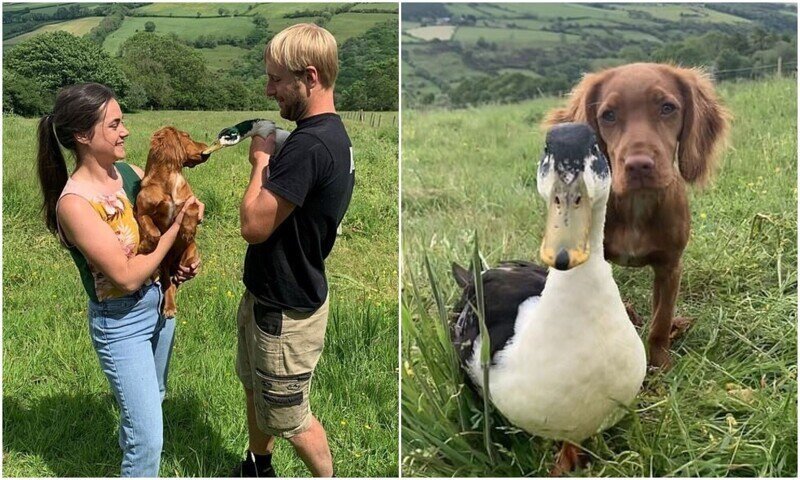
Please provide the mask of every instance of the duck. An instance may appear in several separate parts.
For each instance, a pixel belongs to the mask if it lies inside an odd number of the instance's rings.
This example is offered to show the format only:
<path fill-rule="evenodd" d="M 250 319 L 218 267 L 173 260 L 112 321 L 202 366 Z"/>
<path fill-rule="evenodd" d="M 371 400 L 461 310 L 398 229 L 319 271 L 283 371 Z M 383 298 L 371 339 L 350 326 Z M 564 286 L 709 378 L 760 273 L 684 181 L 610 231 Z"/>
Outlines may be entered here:
<path fill-rule="evenodd" d="M 481 273 L 484 295 L 484 317 L 490 340 L 489 395 L 492 404 L 511 423 L 532 435 L 564 442 L 551 475 L 561 475 L 578 467 L 581 442 L 612 426 L 624 416 L 640 390 L 646 373 L 646 358 L 643 344 L 627 313 L 603 250 L 603 234 L 607 202 L 610 189 L 610 168 L 592 129 L 582 122 L 555 125 L 547 132 L 545 148 L 537 169 L 537 190 L 547 203 L 547 218 L 539 255 L 545 266 L 522 260 L 506 261 Z M 454 309 L 450 335 L 460 363 L 474 392 L 483 392 L 483 372 L 480 355 L 482 341 L 478 317 L 473 306 L 477 303 L 472 271 L 453 263 L 452 273 L 463 294 Z"/>
<path fill-rule="evenodd" d="M 209 155 L 223 148 L 235 145 L 254 135 L 258 135 L 264 138 L 273 133 L 276 135 L 276 148 L 273 155 L 277 155 L 286 140 L 289 136 L 290 132 L 279 127 L 271 120 L 261 119 L 251 119 L 239 123 L 231 127 L 225 128 L 218 134 L 216 139 L 207 149 L 202 152 L 203 155 Z"/>

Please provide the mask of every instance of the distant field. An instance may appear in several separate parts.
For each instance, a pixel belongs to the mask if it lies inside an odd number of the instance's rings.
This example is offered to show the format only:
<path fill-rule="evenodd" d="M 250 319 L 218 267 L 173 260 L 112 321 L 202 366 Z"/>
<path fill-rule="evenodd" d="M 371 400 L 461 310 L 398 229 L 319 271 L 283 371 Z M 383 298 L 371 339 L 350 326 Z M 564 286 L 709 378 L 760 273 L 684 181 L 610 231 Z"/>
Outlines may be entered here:
<path fill-rule="evenodd" d="M 214 35 L 219 36 L 231 34 L 244 37 L 256 26 L 252 22 L 252 18 L 246 17 L 214 18 L 204 18 L 126 17 L 119 29 L 111 33 L 106 39 L 103 44 L 104 49 L 112 55 L 116 54 L 119 47 L 127 38 L 135 34 L 137 30 L 141 32 L 145 30 L 145 23 L 151 21 L 156 25 L 156 33 L 163 34 L 174 33 L 183 39 L 194 39 L 201 35 Z"/>
<path fill-rule="evenodd" d="M 337 38 L 337 42 L 340 44 L 352 37 L 359 36 L 373 26 L 388 20 L 398 21 L 398 15 L 393 13 L 346 13 L 336 15 L 324 26 Z"/>
<path fill-rule="evenodd" d="M 25 3 L 3 4 L 3 11 L 18 11 L 27 8 L 33 12 L 37 13 L 50 14 L 55 13 L 60 7 L 68 8 L 73 5 L 77 5 L 80 3 L 74 2 L 68 3 Z M 104 4 L 102 3 L 82 3 L 81 1 L 80 5 L 86 8 L 91 9 Z"/>
<path fill-rule="evenodd" d="M 232 11 L 237 10 L 243 15 L 251 4 L 245 3 L 153 3 L 148 5 L 134 9 L 134 12 L 148 14 L 167 15 L 171 14 L 176 15 L 189 15 L 194 16 L 199 12 L 203 16 L 218 16 L 218 12 L 219 8 L 224 8 Z"/>
<path fill-rule="evenodd" d="M 425 40 L 431 40 L 435 39 L 444 40 L 450 40 L 456 30 L 456 26 L 428 26 L 424 27 L 420 27 L 409 30 L 405 32 L 414 37 Z"/>
<path fill-rule="evenodd" d="M 527 5 L 525 4 L 501 4 L 505 9 L 522 14 L 534 14 L 543 19 L 553 19 L 560 17 L 569 20 L 579 18 L 587 18 L 625 19 L 629 17 L 626 11 L 594 7 L 589 5 L 571 4 L 548 3 L 546 4 Z"/>
<path fill-rule="evenodd" d="M 89 33 L 91 29 L 99 24 L 103 17 L 85 17 L 63 22 L 45 25 L 33 31 L 14 37 L 3 42 L 5 45 L 13 45 L 43 33 L 58 31 L 64 31 L 79 36 Z"/>
<path fill-rule="evenodd" d="M 254 14 L 257 13 L 261 14 L 270 19 L 281 17 L 284 15 L 307 10 L 311 11 L 332 10 L 342 5 L 338 3 L 260 3 L 250 12 Z"/>
<path fill-rule="evenodd" d="M 212 49 L 196 49 L 202 55 L 206 62 L 206 66 L 211 70 L 226 70 L 233 66 L 234 61 L 242 59 L 247 54 L 248 50 L 229 45 L 219 45 Z"/>
<path fill-rule="evenodd" d="M 640 41 L 644 41 L 656 43 L 663 43 L 658 37 L 642 32 L 633 30 L 625 30 L 623 34 L 625 38 Z M 610 36 L 614 37 L 620 35 L 620 29 L 611 29 L 610 34 L 606 29 L 598 28 L 583 28 L 582 32 L 590 33 L 601 36 Z"/>
<path fill-rule="evenodd" d="M 350 10 L 352 12 L 363 10 L 376 10 L 374 9 L 384 10 L 388 12 L 393 12 L 398 13 L 399 8 L 397 3 L 359 3 Z"/>
<path fill-rule="evenodd" d="M 676 4 L 674 5 L 661 5 L 657 6 L 643 5 L 619 5 L 625 10 L 635 10 L 648 12 L 656 18 L 661 18 L 673 21 L 679 21 L 685 18 L 691 20 L 724 23 L 747 22 L 746 19 L 707 9 L 694 8 L 689 5 L 682 5 Z M 696 13 L 700 15 L 699 17 L 681 17 L 680 13 Z"/>
<path fill-rule="evenodd" d="M 540 47 L 542 43 L 559 43 L 563 40 L 567 43 L 580 39 L 577 35 L 532 30 L 501 28 L 463 27 L 459 27 L 455 34 L 454 39 L 462 42 L 475 43 L 481 38 L 488 42 L 515 44 L 520 44 L 520 42 L 536 42 Z"/>

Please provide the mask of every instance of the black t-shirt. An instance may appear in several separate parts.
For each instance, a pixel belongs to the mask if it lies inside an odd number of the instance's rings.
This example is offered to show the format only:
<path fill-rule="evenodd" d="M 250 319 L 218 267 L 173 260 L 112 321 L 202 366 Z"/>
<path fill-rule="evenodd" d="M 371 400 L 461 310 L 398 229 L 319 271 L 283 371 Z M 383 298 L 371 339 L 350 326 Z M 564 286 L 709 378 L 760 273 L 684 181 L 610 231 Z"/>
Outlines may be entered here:
<path fill-rule="evenodd" d="M 248 246 L 244 267 L 244 285 L 261 303 L 275 308 L 309 312 L 316 310 L 324 303 L 328 290 L 324 261 L 333 247 L 336 237 L 336 231 L 350 203 L 355 179 L 352 145 L 340 117 L 333 113 L 326 113 L 300 120 L 278 154 L 270 160 L 264 187 L 295 205 L 294 209 L 265 242 Z"/>

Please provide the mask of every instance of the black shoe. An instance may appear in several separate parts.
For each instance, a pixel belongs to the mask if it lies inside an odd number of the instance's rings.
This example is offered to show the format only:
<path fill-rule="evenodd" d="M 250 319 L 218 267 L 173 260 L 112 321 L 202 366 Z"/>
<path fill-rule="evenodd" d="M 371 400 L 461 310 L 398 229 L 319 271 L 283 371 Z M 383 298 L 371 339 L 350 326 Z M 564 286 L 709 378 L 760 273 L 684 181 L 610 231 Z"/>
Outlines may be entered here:
<path fill-rule="evenodd" d="M 248 450 L 245 455 L 245 459 L 234 467 L 229 477 L 275 477 L 277 476 L 271 463 L 271 454 L 257 456 Z"/>

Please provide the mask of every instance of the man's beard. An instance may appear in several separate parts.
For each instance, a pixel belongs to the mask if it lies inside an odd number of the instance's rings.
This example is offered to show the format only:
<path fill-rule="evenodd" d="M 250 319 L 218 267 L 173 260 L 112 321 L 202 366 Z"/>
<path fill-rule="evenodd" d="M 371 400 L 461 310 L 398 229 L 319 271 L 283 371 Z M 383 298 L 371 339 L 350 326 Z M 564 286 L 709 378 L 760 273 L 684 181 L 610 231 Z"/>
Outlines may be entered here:
<path fill-rule="evenodd" d="M 307 100 L 300 97 L 299 92 L 295 92 L 294 97 L 291 102 L 285 102 L 283 107 L 280 108 L 280 113 L 281 117 L 287 120 L 295 122 L 303 118 L 308 107 Z"/>

